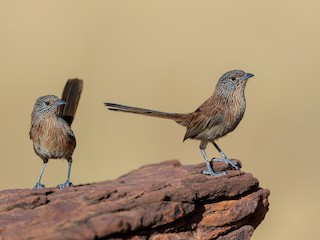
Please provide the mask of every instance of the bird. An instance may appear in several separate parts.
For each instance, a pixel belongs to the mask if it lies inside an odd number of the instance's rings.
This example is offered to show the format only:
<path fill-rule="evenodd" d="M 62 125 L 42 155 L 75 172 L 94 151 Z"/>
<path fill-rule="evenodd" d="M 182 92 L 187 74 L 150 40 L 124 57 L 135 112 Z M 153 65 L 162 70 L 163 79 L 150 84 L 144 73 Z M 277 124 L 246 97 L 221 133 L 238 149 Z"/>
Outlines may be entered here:
<path fill-rule="evenodd" d="M 30 139 L 32 140 L 34 151 L 43 161 L 42 169 L 36 183 L 36 184 L 32 189 L 45 188 L 45 185 L 41 183 L 42 176 L 49 159 L 66 159 L 68 162 L 68 173 L 66 181 L 56 187 L 61 189 L 72 186 L 72 182 L 70 180 L 70 176 L 72 161 L 72 155 L 76 146 L 76 139 L 71 127 L 79 102 L 83 87 L 83 80 L 75 78 L 76 79 L 69 79 L 66 83 L 61 98 L 54 95 L 48 95 L 39 97 L 36 101 L 31 116 L 31 125 L 29 133 Z"/>
<path fill-rule="evenodd" d="M 212 143 L 221 155 L 221 158 L 214 158 L 214 161 L 224 162 L 228 164 L 233 168 L 237 170 L 241 167 L 235 162 L 229 159 L 217 144 L 216 140 L 226 135 L 234 130 L 242 119 L 244 115 L 246 108 L 245 90 L 248 79 L 254 76 L 254 74 L 239 70 L 232 70 L 223 74 L 219 79 L 211 96 L 194 111 L 189 113 L 171 113 L 129 106 L 114 103 L 104 102 L 105 106 L 107 106 L 109 110 L 114 111 L 139 114 L 143 115 L 172 120 L 186 128 L 186 132 L 183 141 L 190 139 L 200 140 L 200 149 L 208 170 L 202 170 L 201 173 L 212 176 L 219 176 L 224 175 L 228 172 L 214 172 L 207 157 L 206 150 L 208 143 Z"/>

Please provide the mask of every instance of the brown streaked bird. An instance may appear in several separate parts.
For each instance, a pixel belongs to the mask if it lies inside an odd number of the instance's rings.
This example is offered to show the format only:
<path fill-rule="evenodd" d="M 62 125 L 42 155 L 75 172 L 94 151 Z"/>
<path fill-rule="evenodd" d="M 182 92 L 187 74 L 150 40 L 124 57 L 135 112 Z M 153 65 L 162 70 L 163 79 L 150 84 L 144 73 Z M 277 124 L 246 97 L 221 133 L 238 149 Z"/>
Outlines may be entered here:
<path fill-rule="evenodd" d="M 41 180 L 44 170 L 49 159 L 66 159 L 68 162 L 68 173 L 66 182 L 58 185 L 57 187 L 61 189 L 65 187 L 69 187 L 73 185 L 70 181 L 70 174 L 72 162 L 72 155 L 76 146 L 76 139 L 72 130 L 71 129 L 71 125 L 73 121 L 83 88 L 83 81 L 79 79 L 69 79 L 66 84 L 61 99 L 54 95 L 48 95 L 40 97 L 36 100 L 31 117 L 31 128 L 29 134 L 33 144 L 34 151 L 43 161 L 43 165 L 38 179 L 34 188 L 34 189 L 46 187 L 41 182 Z"/>
<path fill-rule="evenodd" d="M 208 170 L 203 170 L 202 173 L 213 176 L 218 176 L 226 174 L 226 172 L 214 172 L 211 166 L 205 151 L 208 143 L 211 142 L 219 152 L 222 158 L 215 158 L 214 161 L 220 161 L 225 162 L 235 169 L 241 169 L 238 165 L 227 157 L 215 142 L 219 138 L 224 136 L 235 129 L 237 127 L 243 116 L 246 108 L 246 102 L 244 93 L 246 85 L 248 79 L 254 76 L 253 74 L 245 72 L 241 70 L 232 70 L 222 75 L 218 81 L 212 95 L 192 113 L 170 113 L 134 107 L 112 103 L 105 103 L 109 110 L 146 115 L 161 118 L 170 119 L 187 128 L 183 141 L 190 138 L 200 140 L 200 149 L 207 166 Z"/>

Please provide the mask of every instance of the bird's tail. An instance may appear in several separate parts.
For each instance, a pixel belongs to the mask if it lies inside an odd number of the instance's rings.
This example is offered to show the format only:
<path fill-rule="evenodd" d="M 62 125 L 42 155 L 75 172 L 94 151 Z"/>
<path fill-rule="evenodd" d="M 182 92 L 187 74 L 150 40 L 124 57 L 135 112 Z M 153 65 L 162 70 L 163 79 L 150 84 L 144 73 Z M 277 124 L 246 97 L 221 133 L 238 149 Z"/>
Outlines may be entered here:
<path fill-rule="evenodd" d="M 83 88 L 83 80 L 81 80 L 76 78 L 74 79 L 69 79 L 66 83 L 62 94 L 62 98 L 60 98 L 66 102 L 66 105 L 62 105 L 59 111 L 59 115 L 70 125 L 72 124 L 78 105 Z"/>
<path fill-rule="evenodd" d="M 187 126 L 189 122 L 188 119 L 189 114 L 185 114 L 171 113 L 157 111 L 148 109 L 133 107 L 119 104 L 111 103 L 104 103 L 106 107 L 107 106 L 109 110 L 122 112 L 139 114 L 149 116 L 167 119 L 170 119 L 174 121 L 183 126 Z"/>

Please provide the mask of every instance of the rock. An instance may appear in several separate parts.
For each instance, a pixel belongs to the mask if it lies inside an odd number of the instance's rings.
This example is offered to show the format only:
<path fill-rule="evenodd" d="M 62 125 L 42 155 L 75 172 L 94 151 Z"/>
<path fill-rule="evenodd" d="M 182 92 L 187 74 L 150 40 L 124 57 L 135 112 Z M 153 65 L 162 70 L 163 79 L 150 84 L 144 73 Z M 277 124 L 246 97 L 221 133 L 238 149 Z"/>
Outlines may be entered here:
<path fill-rule="evenodd" d="M 205 164 L 183 166 L 176 160 L 144 166 L 125 175 L 115 180 L 76 186 L 69 189 L 60 190 L 55 188 L 50 188 L 38 190 L 24 189 L 5 190 L 0 192 L 0 240 L 29 239 L 138 239 L 164 240 L 187 239 L 212 239 L 225 240 L 229 239 L 246 240 L 250 238 L 254 230 L 263 220 L 268 209 L 268 202 L 269 190 L 259 188 L 259 181 L 250 174 L 236 170 L 230 170 L 224 177 L 213 177 L 199 174 L 200 170 L 205 168 Z M 216 171 L 226 170 L 227 165 L 216 161 L 213 166 Z"/>

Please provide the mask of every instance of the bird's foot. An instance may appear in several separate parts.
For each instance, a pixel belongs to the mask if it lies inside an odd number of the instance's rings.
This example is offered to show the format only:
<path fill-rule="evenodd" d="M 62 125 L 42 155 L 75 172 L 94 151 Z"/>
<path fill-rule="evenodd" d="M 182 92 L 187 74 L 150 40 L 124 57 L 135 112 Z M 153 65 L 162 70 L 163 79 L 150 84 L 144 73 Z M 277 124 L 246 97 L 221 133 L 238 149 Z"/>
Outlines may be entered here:
<path fill-rule="evenodd" d="M 216 176 L 216 177 L 225 175 L 228 173 L 226 172 L 228 171 L 220 172 L 215 173 L 214 171 L 210 170 L 202 170 L 201 173 L 205 175 Z"/>
<path fill-rule="evenodd" d="M 68 179 L 66 182 L 61 184 L 57 185 L 57 188 L 61 189 L 69 187 L 72 187 L 73 186 L 72 181 L 71 183 Z"/>
<path fill-rule="evenodd" d="M 233 168 L 237 170 L 240 170 L 241 166 L 239 166 L 239 164 L 227 158 L 214 158 L 211 160 L 218 162 L 224 162 L 231 166 Z"/>
<path fill-rule="evenodd" d="M 38 188 L 42 189 L 45 188 L 45 185 L 40 183 L 41 182 L 37 182 L 35 186 L 34 185 L 33 189 L 38 189 Z"/>

